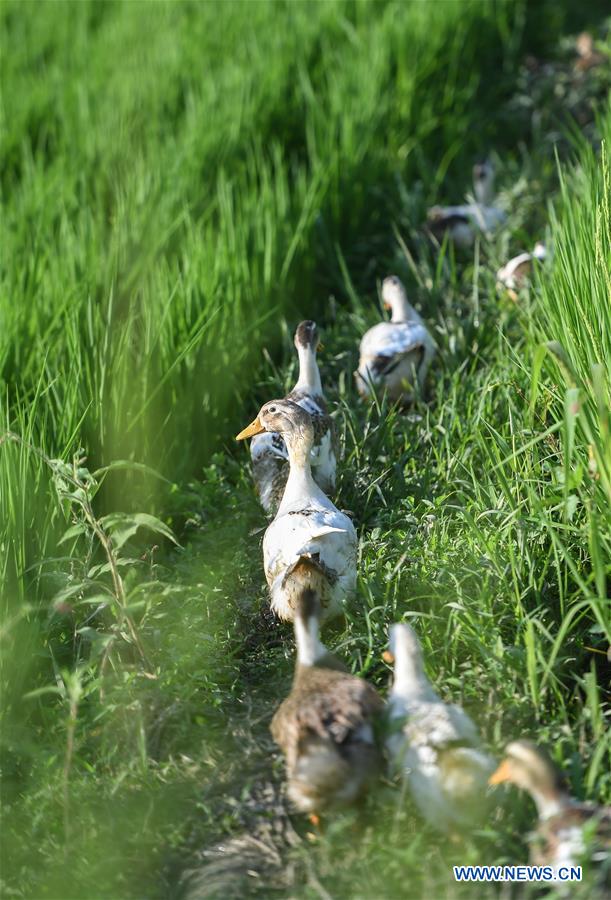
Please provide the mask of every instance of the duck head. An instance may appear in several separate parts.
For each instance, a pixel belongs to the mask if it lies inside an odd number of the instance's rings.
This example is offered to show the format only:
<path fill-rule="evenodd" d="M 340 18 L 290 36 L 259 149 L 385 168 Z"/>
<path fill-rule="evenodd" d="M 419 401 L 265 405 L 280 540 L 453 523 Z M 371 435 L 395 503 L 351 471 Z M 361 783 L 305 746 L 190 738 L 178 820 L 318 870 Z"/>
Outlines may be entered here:
<path fill-rule="evenodd" d="M 315 322 L 311 320 L 304 320 L 297 327 L 294 338 L 294 343 L 298 353 L 299 361 L 299 378 L 295 386 L 295 390 L 303 390 L 322 395 L 322 386 L 316 358 L 317 351 L 321 346 L 318 328 Z"/>
<path fill-rule="evenodd" d="M 494 166 L 490 159 L 486 158 L 478 161 L 474 164 L 473 169 L 474 192 L 477 202 L 486 206 L 491 204 L 494 196 L 494 187 L 495 171 Z"/>
<path fill-rule="evenodd" d="M 558 812 L 569 802 L 560 773 L 547 754 L 531 741 L 522 739 L 507 745 L 504 758 L 496 770 L 489 778 L 489 784 L 494 786 L 508 781 L 531 794 L 536 804 L 541 818 L 545 818 Z"/>
<path fill-rule="evenodd" d="M 546 259 L 547 255 L 547 249 L 545 243 L 539 240 L 535 245 L 532 252 L 533 257 L 541 261 Z"/>
<path fill-rule="evenodd" d="M 262 406 L 256 418 L 236 436 L 236 440 L 241 440 L 252 437 L 265 431 L 280 433 L 284 438 L 291 461 L 303 460 L 307 459 L 314 443 L 314 429 L 310 415 L 297 404 L 290 400 L 283 399 L 270 401 Z"/>
<path fill-rule="evenodd" d="M 413 628 L 406 623 L 397 623 L 390 626 L 389 633 L 389 649 L 385 653 L 385 657 L 389 663 L 395 661 L 399 658 L 409 657 L 413 662 L 415 667 L 423 669 L 424 665 L 422 652 L 420 644 Z"/>
<path fill-rule="evenodd" d="M 317 323 L 312 320 L 303 320 L 297 327 L 294 337 L 294 342 L 295 346 L 298 351 L 302 348 L 306 348 L 311 349 L 315 354 L 319 346 L 320 338 Z"/>
<path fill-rule="evenodd" d="M 265 431 L 279 433 L 286 437 L 298 433 L 304 440 L 313 436 L 313 428 L 310 415 L 293 401 L 286 399 L 268 401 L 261 408 L 256 418 L 236 436 L 236 440 L 241 440 L 252 437 Z"/>

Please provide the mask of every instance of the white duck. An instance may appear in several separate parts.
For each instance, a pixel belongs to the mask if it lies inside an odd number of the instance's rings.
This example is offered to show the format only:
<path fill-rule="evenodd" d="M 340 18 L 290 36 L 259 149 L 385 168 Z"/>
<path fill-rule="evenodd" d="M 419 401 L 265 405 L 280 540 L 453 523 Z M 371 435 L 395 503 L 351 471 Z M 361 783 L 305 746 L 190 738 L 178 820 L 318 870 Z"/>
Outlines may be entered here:
<path fill-rule="evenodd" d="M 493 165 L 488 159 L 474 164 L 473 171 L 475 202 L 452 206 L 434 206 L 428 210 L 427 221 L 430 229 L 438 240 L 442 240 L 447 231 L 454 244 L 463 249 L 472 247 L 477 233 L 491 233 L 504 223 L 506 215 L 501 209 L 494 205 L 494 183 L 495 173 Z"/>
<path fill-rule="evenodd" d="M 392 766 L 407 779 L 413 797 L 423 816 L 437 829 L 447 831 L 475 823 L 484 810 L 487 780 L 494 767 L 494 760 L 483 751 L 475 725 L 460 706 L 444 703 L 433 689 L 425 674 L 421 649 L 413 629 L 406 623 L 391 625 L 389 637 L 390 653 L 384 653 L 384 659 L 395 662 L 393 683 L 388 702 L 389 732 L 386 743 Z"/>
<path fill-rule="evenodd" d="M 367 331 L 361 340 L 359 366 L 355 375 L 357 388 L 362 397 L 367 398 L 377 389 L 385 389 L 391 401 L 401 400 L 408 404 L 413 398 L 414 388 L 421 393 L 430 363 L 435 351 L 435 345 L 422 319 L 408 301 L 405 289 L 399 278 L 393 275 L 384 279 L 382 286 L 382 298 L 385 309 L 391 309 L 391 320 L 376 325 Z"/>
<path fill-rule="evenodd" d="M 515 301 L 518 297 L 518 292 L 529 280 L 533 265 L 533 260 L 543 261 L 547 255 L 546 246 L 541 242 L 537 242 L 532 252 L 523 252 L 508 261 L 503 267 L 499 268 L 496 275 L 497 283 L 506 289 L 510 297 Z"/>
<path fill-rule="evenodd" d="M 263 545 L 265 575 L 270 589 L 272 608 L 282 620 L 293 620 L 296 604 L 305 587 L 313 590 L 320 599 L 323 620 L 342 613 L 344 601 L 354 592 L 356 585 L 357 536 L 351 520 L 334 506 L 312 477 L 310 456 L 315 437 L 311 416 L 290 399 L 270 401 L 262 407 L 256 419 L 236 437 L 240 440 L 267 431 L 281 434 L 287 446 L 290 469 L 282 500 L 275 517 L 266 530 Z"/>
<path fill-rule="evenodd" d="M 297 403 L 309 413 L 312 418 L 315 430 L 315 440 L 311 456 L 312 473 L 315 479 L 325 493 L 331 493 L 335 490 L 336 468 L 336 443 L 333 422 L 327 411 L 316 356 L 319 343 L 319 335 L 316 323 L 308 319 L 298 325 L 294 338 L 299 360 L 299 379 L 286 398 Z M 282 436 L 277 433 L 265 432 L 252 438 L 250 449 L 254 480 L 260 501 L 265 511 L 272 514 L 277 510 L 284 491 L 289 471 L 288 452 Z"/>

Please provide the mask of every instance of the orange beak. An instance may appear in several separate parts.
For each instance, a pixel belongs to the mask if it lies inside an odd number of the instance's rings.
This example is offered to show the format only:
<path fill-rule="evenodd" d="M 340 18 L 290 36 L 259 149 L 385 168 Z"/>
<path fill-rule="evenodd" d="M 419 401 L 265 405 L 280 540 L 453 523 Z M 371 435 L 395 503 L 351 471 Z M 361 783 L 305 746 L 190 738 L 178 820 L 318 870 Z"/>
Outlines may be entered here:
<path fill-rule="evenodd" d="M 394 663 L 394 655 L 392 654 L 390 650 L 385 650 L 382 654 L 382 659 L 386 662 L 390 664 Z"/>
<path fill-rule="evenodd" d="M 511 777 L 511 770 L 509 762 L 507 760 L 503 760 L 497 769 L 490 777 L 488 781 L 488 785 L 497 785 L 501 783 L 509 781 Z"/>
<path fill-rule="evenodd" d="M 236 436 L 236 440 L 241 440 L 252 437 L 265 431 L 266 430 L 261 423 L 257 415 L 257 418 Z"/>
<path fill-rule="evenodd" d="M 387 302 L 383 302 L 383 308 L 390 311 L 392 308 L 391 304 Z"/>

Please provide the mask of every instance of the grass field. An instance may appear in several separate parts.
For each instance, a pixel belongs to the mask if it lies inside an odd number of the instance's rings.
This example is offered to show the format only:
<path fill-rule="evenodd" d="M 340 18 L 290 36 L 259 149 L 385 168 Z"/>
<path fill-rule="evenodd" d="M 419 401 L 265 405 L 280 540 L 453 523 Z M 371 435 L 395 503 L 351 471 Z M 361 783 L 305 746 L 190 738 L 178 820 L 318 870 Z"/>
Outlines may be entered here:
<path fill-rule="evenodd" d="M 409 617 L 422 637 L 431 677 L 442 696 L 464 704 L 496 754 L 510 738 L 531 736 L 549 747 L 578 797 L 611 803 L 611 745 L 609 739 L 611 519 L 611 115 L 609 66 L 573 75 L 573 35 L 585 26 L 610 41 L 601 3 L 520 2 L 131 3 L 77 2 L 2 5 L 0 383 L 1 759 L 2 785 L 1 896 L 31 898 L 178 898 L 184 868 L 204 872 L 191 898 L 224 896 L 369 898 L 498 896 L 494 889 L 454 886 L 452 863 L 525 862 L 534 808 L 523 796 L 503 793 L 485 828 L 454 846 L 428 829 L 395 787 L 385 783 L 362 817 L 337 816 L 313 845 L 298 817 L 292 822 L 302 841 L 285 850 L 281 864 L 232 891 L 205 871 L 202 849 L 256 827 L 259 792 L 282 781 L 283 768 L 267 730 L 273 711 L 289 688 L 293 661 L 291 631 L 268 622 L 260 548 L 264 518 L 253 493 L 246 451 L 232 440 L 265 400 L 283 395 L 296 379 L 290 334 L 301 317 L 316 317 L 323 331 L 322 373 L 344 446 L 337 505 L 353 511 L 359 535 L 359 588 L 344 629 L 329 641 L 354 669 L 385 691 L 390 672 L 381 659 L 390 622 Z M 380 318 L 377 284 L 389 272 L 399 273 L 438 343 L 427 400 L 406 417 L 386 405 L 363 408 L 351 381 L 361 333 Z M 469 188 L 471 162 L 486 149 L 495 155 L 508 226 L 468 255 L 433 246 L 421 228 L 428 204 L 459 201 Z M 517 304 L 495 290 L 498 265 L 546 233 L 554 256 Z"/>

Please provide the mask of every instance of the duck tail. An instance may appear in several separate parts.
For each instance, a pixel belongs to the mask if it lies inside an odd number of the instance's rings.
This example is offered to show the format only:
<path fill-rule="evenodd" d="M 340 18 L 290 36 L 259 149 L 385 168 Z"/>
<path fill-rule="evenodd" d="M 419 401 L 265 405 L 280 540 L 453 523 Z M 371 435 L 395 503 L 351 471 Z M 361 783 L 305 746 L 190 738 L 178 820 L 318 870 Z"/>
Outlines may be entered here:
<path fill-rule="evenodd" d="M 291 775 L 289 786 L 289 796 L 298 808 L 305 812 L 318 810 L 345 780 L 347 765 L 332 742 L 317 735 L 310 734 L 300 742 L 299 753 L 299 761 Z"/>
<path fill-rule="evenodd" d="M 322 596 L 323 587 L 328 578 L 328 574 L 324 565 L 320 561 L 317 554 L 304 553 L 299 555 L 295 561 L 287 568 L 282 581 L 282 587 L 285 588 L 289 579 L 299 584 L 300 588 L 310 590 L 317 594 L 319 598 Z"/>
<path fill-rule="evenodd" d="M 485 753 L 477 748 L 465 746 L 452 748 L 442 755 L 441 763 L 443 790 L 456 809 L 456 814 L 465 821 L 478 821 L 486 807 L 486 788 L 488 777 L 494 769 L 494 760 Z"/>

